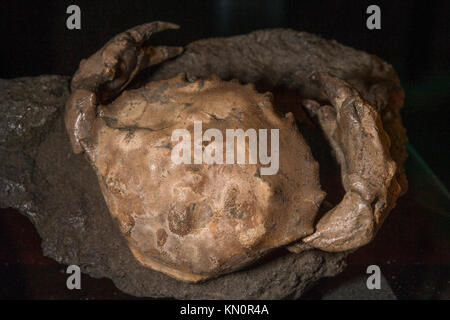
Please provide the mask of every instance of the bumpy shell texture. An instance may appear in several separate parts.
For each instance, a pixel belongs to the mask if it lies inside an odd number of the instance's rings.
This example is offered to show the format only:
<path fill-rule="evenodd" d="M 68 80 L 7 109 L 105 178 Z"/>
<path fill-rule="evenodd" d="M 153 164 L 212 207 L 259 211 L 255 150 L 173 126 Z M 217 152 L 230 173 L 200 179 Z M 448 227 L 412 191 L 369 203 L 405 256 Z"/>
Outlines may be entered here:
<path fill-rule="evenodd" d="M 315 215 L 325 194 L 319 188 L 318 165 L 297 128 L 291 114 L 285 117 L 275 113 L 269 95 L 260 94 L 250 85 L 244 86 L 236 82 L 224 82 L 217 78 L 189 82 L 181 75 L 170 80 L 151 82 L 139 89 L 125 91 L 112 104 L 101 107 L 92 129 L 92 148 L 88 155 L 97 172 L 102 190 L 111 213 L 117 220 L 134 256 L 143 264 L 182 280 L 195 281 L 211 277 L 243 267 L 269 250 L 302 238 L 314 232 L 313 226 Z M 201 121 L 203 130 L 217 129 L 225 134 L 226 129 L 279 129 L 279 169 L 276 175 L 260 175 L 261 164 L 174 164 L 171 160 L 171 152 L 176 143 L 170 140 L 174 129 L 185 128 L 194 136 L 194 121 Z"/>

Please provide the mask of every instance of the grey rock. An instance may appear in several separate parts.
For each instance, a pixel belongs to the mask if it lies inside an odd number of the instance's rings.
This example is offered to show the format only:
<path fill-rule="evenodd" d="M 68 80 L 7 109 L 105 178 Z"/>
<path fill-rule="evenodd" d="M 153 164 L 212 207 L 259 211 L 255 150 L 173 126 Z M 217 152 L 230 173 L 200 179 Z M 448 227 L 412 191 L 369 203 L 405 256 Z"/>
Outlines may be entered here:
<path fill-rule="evenodd" d="M 0 119 L 0 145 L 8 147 L 21 147 L 28 143 L 37 142 L 42 138 L 56 116 L 59 110 L 58 109 L 65 101 L 69 92 L 67 77 L 53 76 L 41 76 L 32 78 L 22 78 L 7 80 L 0 79 L 0 111 L 2 115 Z"/>

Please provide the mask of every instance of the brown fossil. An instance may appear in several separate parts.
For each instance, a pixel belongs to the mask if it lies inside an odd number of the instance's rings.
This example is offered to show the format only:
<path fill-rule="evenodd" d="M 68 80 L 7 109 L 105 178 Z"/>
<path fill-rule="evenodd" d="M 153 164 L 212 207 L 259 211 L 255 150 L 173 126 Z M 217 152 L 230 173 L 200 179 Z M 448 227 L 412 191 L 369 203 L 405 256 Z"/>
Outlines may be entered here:
<path fill-rule="evenodd" d="M 134 89 L 128 88 L 138 73 L 149 66 L 160 63 L 181 53 L 182 48 L 143 46 L 152 33 L 178 27 L 169 23 L 155 22 L 136 27 L 115 37 L 89 59 L 82 61 L 71 83 L 72 93 L 66 105 L 66 126 L 75 153 L 84 152 L 95 170 L 111 214 L 116 220 L 135 258 L 142 264 L 181 280 L 194 282 L 236 270 L 254 261 L 273 248 L 284 246 L 295 252 L 311 248 L 335 252 L 357 248 L 371 241 L 402 190 L 397 180 L 397 167 L 390 154 L 390 140 L 383 128 L 378 110 L 367 101 L 347 82 L 321 70 L 315 70 L 310 79 L 319 95 L 311 95 L 304 106 L 317 118 L 340 164 L 343 183 L 346 193 L 342 201 L 316 223 L 316 215 L 325 195 L 319 186 L 318 165 L 297 128 L 293 114 L 281 115 L 274 110 L 271 95 L 258 93 L 251 84 L 243 85 L 236 81 L 224 81 L 213 75 L 200 79 L 188 81 L 183 74 L 164 80 L 152 81 Z M 217 129 L 224 132 L 228 129 L 279 129 L 279 169 L 276 175 L 259 175 L 260 164 L 175 164 L 171 162 L 171 151 L 174 146 L 171 136 L 174 129 L 185 128 L 192 133 L 194 121 L 201 121 L 204 129 Z"/>

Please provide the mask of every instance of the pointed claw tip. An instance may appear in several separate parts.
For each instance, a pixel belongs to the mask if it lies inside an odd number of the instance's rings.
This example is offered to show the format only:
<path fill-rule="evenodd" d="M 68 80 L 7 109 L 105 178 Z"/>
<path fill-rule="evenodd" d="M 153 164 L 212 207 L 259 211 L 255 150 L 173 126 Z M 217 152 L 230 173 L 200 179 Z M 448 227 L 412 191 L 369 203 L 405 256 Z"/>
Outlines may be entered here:
<path fill-rule="evenodd" d="M 184 51 L 184 48 L 179 46 L 177 47 L 175 47 L 175 50 L 178 56 L 180 54 Z"/>
<path fill-rule="evenodd" d="M 170 29 L 180 29 L 180 26 L 174 23 L 162 21 L 161 21 L 156 22 L 160 25 L 161 29 L 161 30 Z"/>

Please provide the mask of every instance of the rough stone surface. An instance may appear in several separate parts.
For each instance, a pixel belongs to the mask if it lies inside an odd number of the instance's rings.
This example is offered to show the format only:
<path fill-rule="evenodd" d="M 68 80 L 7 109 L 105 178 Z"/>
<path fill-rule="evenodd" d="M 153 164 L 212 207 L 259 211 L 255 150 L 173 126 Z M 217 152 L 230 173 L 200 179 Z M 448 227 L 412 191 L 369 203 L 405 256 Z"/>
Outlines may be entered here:
<path fill-rule="evenodd" d="M 282 248 L 245 269 L 198 284 L 188 284 L 173 279 L 161 273 L 147 269 L 137 263 L 111 218 L 100 190 L 95 173 L 83 156 L 73 154 L 63 121 L 63 104 L 68 95 L 68 78 L 60 76 L 43 76 L 0 81 L 0 111 L 2 115 L 0 131 L 0 207 L 13 207 L 29 217 L 41 235 L 44 254 L 62 263 L 80 265 L 83 271 L 94 277 L 110 277 L 119 289 L 137 296 L 166 297 L 204 299 L 266 299 L 297 298 L 319 278 L 335 275 L 344 269 L 346 253 L 330 253 L 314 250 L 293 254 Z M 310 70 L 330 72 L 348 81 L 360 91 L 362 96 L 374 104 L 382 114 L 383 124 L 392 141 L 391 150 L 394 159 L 401 168 L 406 156 L 404 145 L 406 137 L 399 115 L 403 94 L 393 68 L 371 55 L 308 34 L 285 30 L 258 31 L 249 35 L 223 39 L 202 40 L 189 45 L 183 55 L 157 69 L 152 79 L 166 79 L 184 71 L 190 77 L 206 77 L 213 73 L 224 79 L 237 78 L 244 82 L 255 82 L 265 88 L 285 87 L 307 96 L 319 97 L 313 88 L 302 85 L 301 79 L 309 75 Z M 399 175 L 406 181 L 401 169 Z M 253 52 L 265 52 L 259 56 Z"/>

